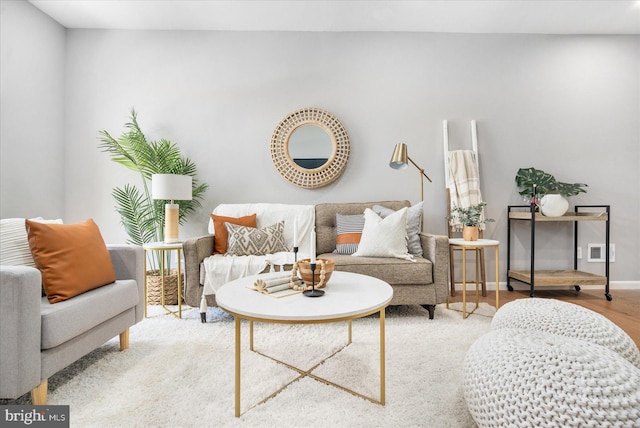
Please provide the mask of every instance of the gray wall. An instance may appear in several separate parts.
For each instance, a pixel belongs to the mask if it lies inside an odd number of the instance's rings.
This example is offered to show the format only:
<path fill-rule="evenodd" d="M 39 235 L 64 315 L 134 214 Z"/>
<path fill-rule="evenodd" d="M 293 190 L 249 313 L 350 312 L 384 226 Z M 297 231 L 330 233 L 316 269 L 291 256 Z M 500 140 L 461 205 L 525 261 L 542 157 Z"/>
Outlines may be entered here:
<path fill-rule="evenodd" d="M 65 28 L 25 1 L 1 1 L 0 6 L 0 178 L 1 185 L 0 200 L 0 214 L 2 218 L 15 217 L 44 216 L 48 218 L 58 218 L 64 215 L 64 153 L 65 149 L 64 114 Z"/>
<path fill-rule="evenodd" d="M 617 251 L 611 274 L 614 281 L 640 281 L 639 175 L 640 157 L 640 36 L 604 36 L 478 35 L 418 33 L 274 33 L 155 31 L 66 30 L 65 157 L 55 162 L 65 166 L 64 218 L 68 223 L 94 217 L 109 243 L 127 239 L 112 206 L 111 189 L 128 182 L 139 184 L 139 178 L 98 150 L 98 130 L 105 129 L 119 136 L 131 106 L 139 110 L 139 121 L 150 139 L 169 138 L 198 164 L 199 178 L 211 185 L 202 208 L 181 230 L 182 238 L 205 234 L 210 210 L 220 203 L 265 202 L 304 203 L 419 199 L 420 186 L 417 169 L 394 171 L 387 166 L 395 143 L 407 142 L 411 156 L 434 181 L 425 184 L 426 230 L 446 234 L 441 120 L 450 120 L 451 148 L 470 148 L 469 120 L 478 120 L 481 180 L 489 216 L 496 219 L 484 236 L 501 240 L 501 271 L 504 276 L 506 248 L 506 205 L 522 203 L 513 180 L 518 168 L 532 166 L 546 170 L 564 181 L 589 183 L 588 194 L 572 198 L 570 203 L 603 203 L 612 205 L 612 239 Z M 298 189 L 280 177 L 271 162 L 269 146 L 272 130 L 288 113 L 308 105 L 329 110 L 341 120 L 351 136 L 352 154 L 344 176 L 327 187 L 315 190 Z M 569 268 L 571 229 L 553 224 L 538 237 L 539 259 L 554 268 Z M 527 233 L 521 230 L 513 239 L 517 260 L 526 261 Z M 584 242 L 604 242 L 602 228 L 587 226 Z M 42 186 L 51 176 L 31 168 L 32 180 Z M 24 197 L 2 181 L 2 197 Z M 49 149 L 48 139 L 34 138 L 29 142 L 42 151 Z M 597 271 L 603 266 L 591 264 L 582 268 Z"/>

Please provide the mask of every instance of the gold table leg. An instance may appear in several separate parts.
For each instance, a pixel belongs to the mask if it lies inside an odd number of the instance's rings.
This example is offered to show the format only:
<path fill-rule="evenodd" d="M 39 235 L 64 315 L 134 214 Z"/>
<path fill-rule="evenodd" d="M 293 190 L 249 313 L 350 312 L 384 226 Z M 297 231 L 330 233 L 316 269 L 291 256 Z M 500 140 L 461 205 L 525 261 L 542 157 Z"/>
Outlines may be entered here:
<path fill-rule="evenodd" d="M 240 401 L 241 359 L 241 320 L 237 315 L 235 318 L 235 417 L 240 417 Z"/>
<path fill-rule="evenodd" d="M 475 250 L 475 306 L 473 310 L 467 313 L 466 306 L 466 290 L 467 286 L 466 269 L 466 253 L 467 249 L 464 247 L 461 248 L 462 254 L 462 290 L 463 302 L 462 309 L 463 319 L 466 319 L 470 315 L 474 313 L 479 307 L 479 258 L 479 250 L 477 247 Z"/>
<path fill-rule="evenodd" d="M 181 263 L 181 251 L 179 248 L 177 251 L 177 262 L 178 284 L 178 318 L 182 318 L 182 286 Z"/>
<path fill-rule="evenodd" d="M 147 315 L 148 295 L 147 284 L 147 253 L 148 252 L 144 251 L 144 259 L 143 263 L 144 267 L 144 272 L 143 276 L 144 284 L 144 316 L 146 319 Z"/>
<path fill-rule="evenodd" d="M 480 252 L 482 250 L 476 249 L 475 252 L 475 303 L 476 305 L 474 311 L 478 308 L 479 304 L 479 282 L 480 278 L 479 274 L 480 268 L 480 264 L 479 263 L 480 259 L 484 260 L 484 258 L 479 258 Z M 481 269 L 484 273 L 484 268 Z"/>
<path fill-rule="evenodd" d="M 498 246 L 495 246 L 495 266 L 496 272 L 495 270 L 496 282 L 496 310 L 500 309 L 499 308 L 499 251 Z"/>
<path fill-rule="evenodd" d="M 269 396 L 250 408 L 249 410 L 259 405 L 264 403 L 274 397 L 291 384 L 305 377 L 309 377 L 315 380 L 337 388 L 350 393 L 355 396 L 362 398 L 377 404 L 385 405 L 386 401 L 385 384 L 385 369 L 386 365 L 385 356 L 385 307 L 379 311 L 380 317 L 380 393 L 380 397 L 379 401 L 359 393 L 340 385 L 315 375 L 311 372 L 330 358 L 336 355 L 352 342 L 352 319 L 348 319 L 348 343 L 318 363 L 308 370 L 304 370 L 265 354 L 254 349 L 254 321 L 249 318 L 250 338 L 250 350 L 277 363 L 281 364 L 301 374 L 297 378 L 285 385 Z M 234 314 L 235 320 L 235 417 L 239 417 L 241 413 L 241 384 L 241 318 Z"/>
<path fill-rule="evenodd" d="M 250 334 L 250 350 L 253 351 L 254 351 L 254 324 L 253 320 L 250 320 L 249 322 Z"/>
<path fill-rule="evenodd" d="M 161 277 L 160 283 L 161 287 L 161 297 L 160 305 L 164 310 L 166 314 L 171 314 L 177 318 L 182 318 L 182 291 L 183 283 L 182 278 L 181 255 L 181 247 L 169 248 L 144 247 L 144 317 L 148 317 L 148 312 L 147 308 L 148 304 L 148 299 L 147 274 L 149 253 L 158 252 L 160 256 L 160 269 L 158 273 Z M 178 263 L 177 267 L 178 283 L 178 310 L 172 310 L 166 306 L 165 291 L 166 285 L 165 280 L 166 272 L 165 259 L 168 250 L 169 254 L 169 266 L 171 263 L 171 251 L 177 251 L 177 259 Z"/>
<path fill-rule="evenodd" d="M 164 265 L 165 251 L 161 249 L 160 276 L 161 274 L 161 305 L 166 311 L 165 300 L 165 267 Z"/>
<path fill-rule="evenodd" d="M 385 308 L 380 309 L 380 404 L 385 405 L 385 346 Z"/>
<path fill-rule="evenodd" d="M 161 272 L 162 278 L 161 282 L 162 286 L 161 307 L 165 310 L 166 314 L 170 314 L 177 318 L 182 319 L 182 285 L 181 262 L 181 252 L 180 248 L 176 248 L 177 254 L 177 271 L 178 279 L 177 277 L 178 287 L 178 310 L 172 310 L 166 306 L 165 301 L 165 269 L 164 262 L 166 255 L 165 251 L 169 251 L 169 255 L 172 249 L 168 250 L 161 249 Z"/>
<path fill-rule="evenodd" d="M 462 247 L 462 277 L 463 285 L 462 289 L 463 297 L 463 319 L 466 319 L 467 315 L 466 314 L 466 248 Z"/>

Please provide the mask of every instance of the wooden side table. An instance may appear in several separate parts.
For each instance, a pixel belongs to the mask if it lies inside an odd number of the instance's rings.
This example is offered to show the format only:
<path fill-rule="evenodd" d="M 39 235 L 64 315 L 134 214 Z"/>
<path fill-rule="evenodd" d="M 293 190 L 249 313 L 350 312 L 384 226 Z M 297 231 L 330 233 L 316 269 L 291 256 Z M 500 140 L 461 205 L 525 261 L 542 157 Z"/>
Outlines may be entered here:
<path fill-rule="evenodd" d="M 450 249 L 462 250 L 462 285 L 463 307 L 462 311 L 464 320 L 475 311 L 479 306 L 479 284 L 480 252 L 486 248 L 494 248 L 495 256 L 496 295 L 496 309 L 499 309 L 499 241 L 487 239 L 479 239 L 476 241 L 466 241 L 461 238 L 449 238 Z M 466 308 L 466 254 L 467 250 L 472 250 L 475 254 L 475 307 L 471 312 L 467 313 Z M 449 299 L 447 299 L 447 310 L 449 307 Z"/>
<path fill-rule="evenodd" d="M 160 270 L 161 280 L 161 307 L 169 314 L 171 314 L 177 318 L 182 318 L 182 285 L 181 262 L 181 253 L 183 248 L 182 243 L 178 243 L 150 242 L 142 245 L 145 252 L 144 263 L 144 317 L 147 317 L 147 301 L 148 297 L 147 282 L 147 253 L 150 251 L 159 251 L 161 254 Z M 165 306 L 165 268 L 164 264 L 165 256 L 167 251 L 176 251 L 177 253 L 178 296 L 178 310 L 172 310 Z"/>

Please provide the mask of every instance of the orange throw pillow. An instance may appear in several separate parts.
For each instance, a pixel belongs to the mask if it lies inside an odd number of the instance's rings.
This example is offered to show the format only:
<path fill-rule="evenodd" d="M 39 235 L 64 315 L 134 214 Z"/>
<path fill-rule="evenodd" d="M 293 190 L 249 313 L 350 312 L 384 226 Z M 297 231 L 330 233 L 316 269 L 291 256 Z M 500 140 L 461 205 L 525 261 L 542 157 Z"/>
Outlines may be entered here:
<path fill-rule="evenodd" d="M 75 224 L 44 224 L 26 219 L 25 223 L 30 248 L 37 268 L 41 271 L 44 289 L 50 303 L 57 303 L 78 295 L 95 288 L 114 282 L 116 277 L 113 265 L 109 253 L 96 223 L 91 219 Z"/>
<path fill-rule="evenodd" d="M 225 223 L 229 223 L 241 226 L 256 228 L 256 215 L 255 213 L 251 215 L 237 218 L 233 217 L 229 217 L 210 214 L 214 224 L 214 250 L 213 254 L 224 254 L 227 252 L 228 238 L 228 232 L 225 226 Z"/>

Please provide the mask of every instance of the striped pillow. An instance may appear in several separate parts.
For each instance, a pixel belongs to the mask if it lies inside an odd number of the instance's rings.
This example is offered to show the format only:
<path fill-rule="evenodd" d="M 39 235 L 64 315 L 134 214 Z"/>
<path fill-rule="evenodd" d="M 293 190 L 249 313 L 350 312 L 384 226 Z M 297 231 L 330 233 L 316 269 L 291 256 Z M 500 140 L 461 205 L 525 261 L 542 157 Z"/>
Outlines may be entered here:
<path fill-rule="evenodd" d="M 0 265 L 20 265 L 32 267 L 36 267 L 29 245 L 25 222 L 25 218 L 9 218 L 0 220 Z M 42 223 L 51 223 L 62 224 L 62 219 L 50 220 L 46 220 L 40 217 L 30 219 Z"/>
<path fill-rule="evenodd" d="M 364 219 L 364 215 L 348 215 L 336 214 L 336 221 L 337 233 L 336 248 L 332 253 L 339 254 L 345 254 L 350 255 L 356 252 L 361 238 L 365 220 Z"/>

